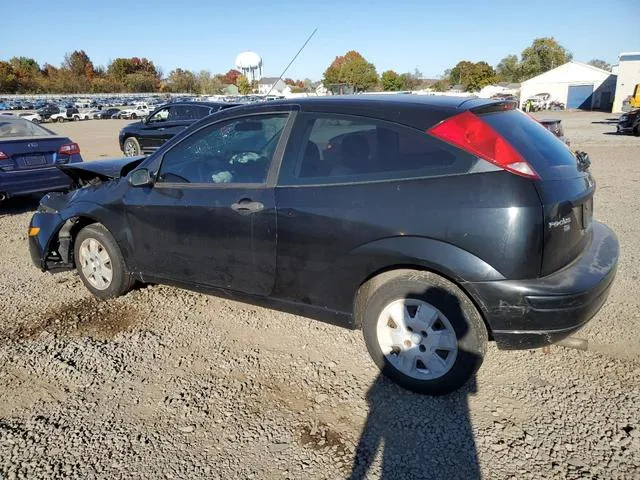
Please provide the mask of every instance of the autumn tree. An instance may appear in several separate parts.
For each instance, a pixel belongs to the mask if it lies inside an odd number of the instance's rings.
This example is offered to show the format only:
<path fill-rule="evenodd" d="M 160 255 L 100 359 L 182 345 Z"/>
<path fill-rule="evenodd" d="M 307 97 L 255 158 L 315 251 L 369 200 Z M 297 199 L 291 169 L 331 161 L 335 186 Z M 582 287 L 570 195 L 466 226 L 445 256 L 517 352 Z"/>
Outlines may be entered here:
<path fill-rule="evenodd" d="M 541 38 L 537 38 L 533 41 L 531 46 L 527 47 L 521 54 L 522 79 L 525 80 L 541 74 L 566 63 L 572 59 L 572 54 L 562 46 L 552 37 L 545 37 Z"/>
<path fill-rule="evenodd" d="M 17 76 L 12 66 L 9 62 L 0 61 L 0 93 L 15 93 L 19 86 L 19 81 Z"/>
<path fill-rule="evenodd" d="M 399 91 L 405 89 L 405 83 L 403 78 L 393 70 L 388 70 L 382 73 L 381 78 L 382 89 L 385 91 Z"/>
<path fill-rule="evenodd" d="M 366 60 L 361 54 L 355 51 L 349 51 L 343 56 L 337 56 L 324 73 L 323 83 L 328 89 L 335 85 L 344 84 L 353 87 L 354 91 L 365 91 L 374 87 L 378 81 L 378 76 L 374 65 Z"/>
<path fill-rule="evenodd" d="M 403 81 L 404 85 L 403 89 L 410 90 L 415 90 L 420 88 L 423 84 L 423 74 L 417 68 L 412 72 L 405 72 L 400 75 Z"/>
<path fill-rule="evenodd" d="M 607 71 L 611 72 L 611 65 L 605 61 L 600 59 L 593 59 L 588 62 L 589 66 L 590 65 L 601 69 Z"/>
<path fill-rule="evenodd" d="M 236 81 L 236 85 L 240 94 L 245 95 L 251 93 L 252 87 L 246 76 L 242 75 L 240 75 L 237 79 Z"/>
<path fill-rule="evenodd" d="M 238 78 L 242 75 L 240 71 L 234 69 L 230 69 L 224 76 L 224 83 L 228 85 L 237 85 Z"/>

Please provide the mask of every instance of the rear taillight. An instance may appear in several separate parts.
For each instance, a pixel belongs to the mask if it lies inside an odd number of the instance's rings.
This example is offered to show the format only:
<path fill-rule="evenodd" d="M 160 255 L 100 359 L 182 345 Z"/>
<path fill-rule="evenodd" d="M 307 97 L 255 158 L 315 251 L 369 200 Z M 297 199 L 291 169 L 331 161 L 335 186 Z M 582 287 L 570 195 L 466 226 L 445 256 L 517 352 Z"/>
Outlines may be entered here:
<path fill-rule="evenodd" d="M 5 152 L 0 151 L 0 160 L 4 160 L 9 159 L 9 156 L 4 153 Z"/>
<path fill-rule="evenodd" d="M 66 155 L 80 154 L 80 149 L 77 143 L 69 143 L 61 146 L 58 152 L 59 154 Z"/>
<path fill-rule="evenodd" d="M 466 111 L 442 122 L 429 129 L 427 133 L 488 161 L 510 172 L 527 178 L 536 179 L 541 178 L 516 150 L 496 131 L 479 117 L 471 112 Z"/>

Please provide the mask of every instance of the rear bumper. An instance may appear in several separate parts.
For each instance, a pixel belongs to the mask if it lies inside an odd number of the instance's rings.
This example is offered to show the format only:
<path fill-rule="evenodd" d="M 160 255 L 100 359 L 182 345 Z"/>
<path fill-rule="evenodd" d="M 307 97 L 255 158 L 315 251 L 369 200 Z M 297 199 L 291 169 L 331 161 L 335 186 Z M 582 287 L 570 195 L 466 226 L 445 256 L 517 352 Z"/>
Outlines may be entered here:
<path fill-rule="evenodd" d="M 583 326 L 598 312 L 606 300 L 615 276 L 619 254 L 619 246 L 615 234 L 606 225 L 593 221 L 593 240 L 583 254 L 563 269 L 545 277 L 529 280 L 482 282 L 466 284 L 467 288 L 477 301 L 491 329 L 498 347 L 504 349 L 524 349 L 545 346 L 565 338 Z"/>
<path fill-rule="evenodd" d="M 7 197 L 37 193 L 44 193 L 69 189 L 72 185 L 72 179 L 55 166 L 49 166 L 51 167 L 26 170 L 0 171 L 0 193 L 6 193 Z M 81 155 L 73 155 L 67 164 L 72 164 L 82 162 Z"/>

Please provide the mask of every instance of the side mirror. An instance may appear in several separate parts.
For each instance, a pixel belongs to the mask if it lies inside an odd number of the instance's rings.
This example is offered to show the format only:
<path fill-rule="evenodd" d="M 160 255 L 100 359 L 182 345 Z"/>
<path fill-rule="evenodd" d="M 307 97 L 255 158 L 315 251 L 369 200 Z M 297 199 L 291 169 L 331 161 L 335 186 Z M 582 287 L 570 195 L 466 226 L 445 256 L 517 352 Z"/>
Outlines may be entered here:
<path fill-rule="evenodd" d="M 152 186 L 153 182 L 149 170 L 145 168 L 135 169 L 130 175 L 129 178 L 129 184 L 134 187 Z"/>

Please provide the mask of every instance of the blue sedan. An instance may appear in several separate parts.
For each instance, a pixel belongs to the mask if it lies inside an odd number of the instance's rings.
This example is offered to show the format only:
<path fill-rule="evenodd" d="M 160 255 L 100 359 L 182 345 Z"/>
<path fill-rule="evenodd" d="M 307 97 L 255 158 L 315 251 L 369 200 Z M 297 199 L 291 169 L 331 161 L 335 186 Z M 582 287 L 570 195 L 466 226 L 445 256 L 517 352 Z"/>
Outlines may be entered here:
<path fill-rule="evenodd" d="M 60 136 L 41 126 L 17 117 L 0 116 L 0 201 L 14 196 L 68 189 L 71 185 L 71 179 L 56 167 L 59 165 L 82 162 L 79 146 L 66 137 Z"/>

